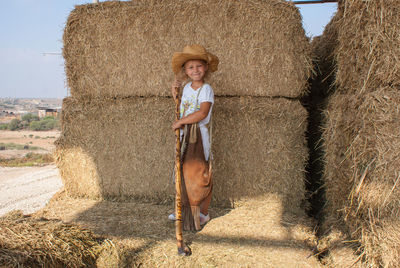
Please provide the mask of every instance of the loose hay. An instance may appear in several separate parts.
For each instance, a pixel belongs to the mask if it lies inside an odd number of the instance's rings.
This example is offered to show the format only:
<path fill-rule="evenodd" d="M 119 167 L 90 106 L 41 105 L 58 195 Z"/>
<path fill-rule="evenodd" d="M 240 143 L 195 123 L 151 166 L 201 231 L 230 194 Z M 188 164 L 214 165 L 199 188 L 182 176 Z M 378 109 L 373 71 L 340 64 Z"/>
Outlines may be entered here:
<path fill-rule="evenodd" d="M 77 223 L 91 229 L 96 233 L 112 240 L 116 246 L 116 251 L 109 256 L 113 260 L 119 260 L 110 265 L 104 267 L 274 267 L 321 267 L 311 250 L 315 245 L 315 237 L 312 231 L 312 222 L 301 213 L 297 214 L 286 213 L 280 197 L 276 195 L 270 195 L 266 197 L 249 199 L 240 201 L 235 209 L 211 208 L 210 213 L 212 219 L 200 232 L 194 233 L 185 232 L 184 236 L 193 251 L 193 255 L 187 258 L 183 258 L 177 255 L 173 223 L 166 219 L 173 206 L 158 205 L 129 202 L 122 203 L 81 199 L 72 199 L 65 196 L 51 202 L 39 215 L 51 218 L 60 218 L 67 222 Z M 244 219 L 248 219 L 251 224 L 243 223 Z"/>
<path fill-rule="evenodd" d="M 65 224 L 58 220 L 49 220 L 42 218 L 36 218 L 29 216 L 24 216 L 20 211 L 14 211 L 0 218 L 0 266 L 9 267 L 94 267 L 97 259 L 101 251 L 101 240 L 91 232 L 74 224 Z"/>
<path fill-rule="evenodd" d="M 77 6 L 69 15 L 64 34 L 64 47 L 63 51 L 67 80 L 72 96 L 79 98 L 92 97 L 169 96 L 172 78 L 170 63 L 172 54 L 188 44 L 199 43 L 218 56 L 220 60 L 219 71 L 212 76 L 211 83 L 214 87 L 216 95 L 225 96 L 249 95 L 254 96 L 276 96 L 297 97 L 305 93 L 311 68 L 310 47 L 302 26 L 300 13 L 295 6 L 282 0 L 256 1 L 211 0 L 201 1 L 186 0 L 182 1 L 155 1 L 107 2 Z"/>
<path fill-rule="evenodd" d="M 115 100 L 93 100 L 84 102 L 68 97 L 63 103 L 62 134 L 57 143 L 58 166 L 67 192 L 73 196 L 85 196 L 94 198 L 119 199 L 144 199 L 163 203 L 173 199 L 172 173 L 174 156 L 174 136 L 171 126 L 173 119 L 173 102 L 171 98 L 130 98 Z M 306 112 L 299 102 L 283 99 L 256 98 L 246 97 L 236 98 L 218 97 L 215 102 L 213 119 L 214 187 L 213 191 L 214 205 L 231 205 L 240 198 L 268 193 L 281 195 L 288 209 L 298 209 L 304 199 L 304 167 L 307 156 L 304 134 L 306 125 Z"/>

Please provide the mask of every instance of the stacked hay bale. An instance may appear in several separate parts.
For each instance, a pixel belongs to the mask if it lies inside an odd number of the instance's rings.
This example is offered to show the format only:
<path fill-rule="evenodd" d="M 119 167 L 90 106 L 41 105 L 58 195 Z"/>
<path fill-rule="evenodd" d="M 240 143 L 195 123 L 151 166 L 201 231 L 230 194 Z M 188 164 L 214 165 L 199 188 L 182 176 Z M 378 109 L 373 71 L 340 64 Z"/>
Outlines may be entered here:
<path fill-rule="evenodd" d="M 301 17 L 296 7 L 281 0 L 240 2 L 228 0 L 184 1 L 143 1 L 126 2 L 104 2 L 100 4 L 77 6 L 69 16 L 64 36 L 64 56 L 66 60 L 66 74 L 72 97 L 63 100 L 62 135 L 57 144 L 58 164 L 67 191 L 70 195 L 98 198 L 137 198 L 161 202 L 170 200 L 173 195 L 172 177 L 174 146 L 174 137 L 171 127 L 174 105 L 170 95 L 170 85 L 173 79 L 170 64 L 172 54 L 188 44 L 201 43 L 220 58 L 219 71 L 211 76 L 210 83 L 215 91 L 216 98 L 213 112 L 214 192 L 214 204 L 227 205 L 243 197 L 256 196 L 271 193 L 280 195 L 287 208 L 297 209 L 304 198 L 304 167 L 307 156 L 304 135 L 307 115 L 297 98 L 305 92 L 311 67 L 309 45 L 301 24 Z"/>
<path fill-rule="evenodd" d="M 325 181 L 326 190 L 328 222 L 345 225 L 352 236 L 360 241 L 363 247 L 366 261 L 369 267 L 396 267 L 400 261 L 400 222 L 399 218 L 400 186 L 400 155 L 400 124 L 397 119 L 400 114 L 400 65 L 398 58 L 400 51 L 399 41 L 400 31 L 400 5 L 398 1 L 392 0 L 358 1 L 343 1 L 340 6 L 340 16 L 335 25 L 338 35 L 335 51 L 336 67 L 336 91 L 330 98 L 325 112 L 326 122 L 324 133 L 324 144 L 326 152 Z"/>

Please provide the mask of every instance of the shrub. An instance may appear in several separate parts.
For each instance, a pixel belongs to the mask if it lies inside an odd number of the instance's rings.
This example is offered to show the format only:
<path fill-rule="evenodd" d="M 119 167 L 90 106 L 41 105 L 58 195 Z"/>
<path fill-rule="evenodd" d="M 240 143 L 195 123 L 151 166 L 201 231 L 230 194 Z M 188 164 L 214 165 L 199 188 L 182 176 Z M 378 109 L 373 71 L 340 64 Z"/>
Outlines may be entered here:
<path fill-rule="evenodd" d="M 21 129 L 22 127 L 21 120 L 14 118 L 16 119 L 12 119 L 10 123 L 8 125 L 8 129 L 13 131 L 16 130 Z"/>
<path fill-rule="evenodd" d="M 23 120 L 21 121 L 25 121 L 29 123 L 33 121 L 39 121 L 39 117 L 36 115 L 34 115 L 30 113 L 23 115 L 21 119 Z"/>
<path fill-rule="evenodd" d="M 40 130 L 40 122 L 38 121 L 32 121 L 30 124 L 29 128 L 32 130 L 36 131 Z"/>

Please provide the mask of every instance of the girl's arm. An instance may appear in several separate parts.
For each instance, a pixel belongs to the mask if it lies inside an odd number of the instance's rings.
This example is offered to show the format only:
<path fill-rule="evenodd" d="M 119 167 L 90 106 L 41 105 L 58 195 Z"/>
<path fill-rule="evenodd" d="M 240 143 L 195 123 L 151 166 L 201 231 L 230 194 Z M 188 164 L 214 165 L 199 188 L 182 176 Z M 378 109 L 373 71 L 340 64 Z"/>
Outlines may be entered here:
<path fill-rule="evenodd" d="M 205 118 L 206 118 L 210 110 L 212 103 L 210 102 L 202 102 L 200 105 L 200 110 L 193 113 L 174 122 L 172 126 L 173 130 L 179 129 L 180 128 L 184 125 L 187 124 L 191 124 L 199 122 Z"/>

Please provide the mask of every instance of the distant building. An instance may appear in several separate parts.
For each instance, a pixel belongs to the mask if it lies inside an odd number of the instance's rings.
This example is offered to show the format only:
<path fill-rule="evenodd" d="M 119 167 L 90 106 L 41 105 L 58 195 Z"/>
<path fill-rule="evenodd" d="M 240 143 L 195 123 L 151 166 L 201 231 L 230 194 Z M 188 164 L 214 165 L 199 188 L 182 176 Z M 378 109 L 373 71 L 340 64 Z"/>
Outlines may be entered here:
<path fill-rule="evenodd" d="M 60 109 L 58 108 L 39 107 L 38 107 L 37 106 L 38 110 L 38 114 L 39 118 L 44 118 L 42 117 L 50 116 L 57 117 L 59 115 L 60 111 Z"/>
<path fill-rule="evenodd" d="M 0 123 L 8 123 L 12 121 L 10 120 L 17 118 L 15 119 L 20 119 L 21 117 L 20 115 L 15 113 L 16 112 L 11 111 L 1 110 L 0 113 Z"/>

